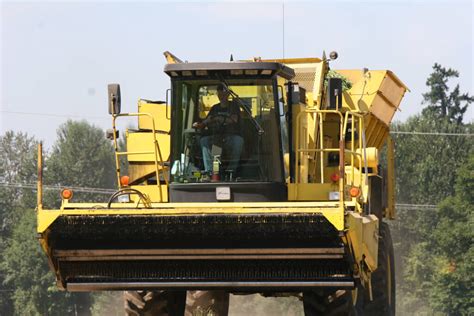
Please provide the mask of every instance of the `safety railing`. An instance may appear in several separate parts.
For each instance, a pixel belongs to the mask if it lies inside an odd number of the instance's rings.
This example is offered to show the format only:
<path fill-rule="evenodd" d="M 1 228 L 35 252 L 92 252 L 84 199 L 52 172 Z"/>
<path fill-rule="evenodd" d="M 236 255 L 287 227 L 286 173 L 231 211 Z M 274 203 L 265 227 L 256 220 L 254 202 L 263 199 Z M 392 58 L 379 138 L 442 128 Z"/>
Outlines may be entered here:
<path fill-rule="evenodd" d="M 112 116 L 113 120 L 112 124 L 113 126 L 113 137 L 115 153 L 116 161 L 116 166 L 117 178 L 118 186 L 121 187 L 120 174 L 120 156 L 137 155 L 146 155 L 150 154 L 154 155 L 154 160 L 156 180 L 156 184 L 159 191 L 160 198 L 160 202 L 163 202 L 163 189 L 161 184 L 160 171 L 159 167 L 161 164 L 161 174 L 167 186 L 168 184 L 168 180 L 164 171 L 164 163 L 161 152 L 159 144 L 157 138 L 157 131 L 155 127 L 155 123 L 154 118 L 150 113 L 124 113 L 122 114 L 117 114 Z M 141 116 L 145 116 L 149 117 L 152 124 L 153 146 L 154 150 L 150 151 L 119 151 L 118 146 L 116 128 L 116 119 L 120 117 L 132 117 L 134 116 L 138 117 Z"/>
<path fill-rule="evenodd" d="M 295 184 L 302 183 L 302 168 L 300 168 L 303 157 L 301 155 L 314 153 L 316 157 L 319 156 L 318 161 L 313 164 L 317 167 L 319 161 L 319 178 L 316 183 L 325 183 L 325 163 L 324 154 L 334 152 L 339 153 L 339 200 L 342 206 L 344 203 L 344 187 L 346 183 L 351 186 L 362 185 L 362 178 L 363 162 L 367 173 L 366 147 L 364 127 L 364 114 L 349 111 L 345 113 L 335 110 L 306 109 L 300 112 L 296 117 L 295 136 Z M 324 141 L 325 129 L 324 123 L 327 115 L 336 115 L 339 119 L 339 147 L 325 147 Z M 303 135 L 301 127 L 301 119 L 309 115 L 313 116 L 315 136 L 314 142 L 315 144 L 314 148 L 307 148 L 308 142 L 308 134 Z M 346 179 L 345 175 L 346 165 L 345 159 L 346 155 L 350 158 L 350 175 L 345 183 Z M 350 141 L 350 146 L 346 149 L 346 136 L 348 124 L 351 124 Z M 358 180 L 356 177 L 356 169 L 358 169 Z M 306 164 L 306 170 L 308 170 L 307 162 Z M 359 135 L 356 140 L 356 133 Z M 306 139 L 301 140 L 302 136 Z"/>
<path fill-rule="evenodd" d="M 357 157 L 357 168 L 359 171 L 359 175 L 358 182 L 359 186 L 362 185 L 362 179 L 363 163 L 365 168 L 365 172 L 367 172 L 367 162 L 365 134 L 364 121 L 364 117 L 363 113 L 349 112 L 349 111 L 345 113 L 344 125 L 343 128 L 344 134 L 343 136 L 345 141 L 346 136 L 347 128 L 350 121 L 351 126 L 351 130 L 350 149 L 345 148 L 345 153 L 349 154 L 351 160 L 350 165 L 351 171 L 348 183 L 348 185 L 354 186 L 356 183 L 355 175 L 356 163 L 356 159 Z M 356 141 L 355 136 L 357 132 L 358 137 L 357 141 L 358 145 L 356 150 Z M 357 121 L 357 130 L 356 127 L 356 119 Z"/>

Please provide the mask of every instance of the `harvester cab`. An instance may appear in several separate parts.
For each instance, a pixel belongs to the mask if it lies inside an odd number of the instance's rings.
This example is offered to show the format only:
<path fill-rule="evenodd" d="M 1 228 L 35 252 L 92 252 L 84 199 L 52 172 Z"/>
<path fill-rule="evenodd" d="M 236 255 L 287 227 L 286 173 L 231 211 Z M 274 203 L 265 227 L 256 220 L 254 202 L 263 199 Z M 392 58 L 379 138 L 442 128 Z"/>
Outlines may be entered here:
<path fill-rule="evenodd" d="M 287 128 L 283 96 L 285 87 L 278 84 L 278 78 L 285 80 L 292 79 L 295 71 L 278 63 L 230 62 L 228 63 L 190 63 L 170 64 L 165 67 L 165 72 L 170 75 L 172 87 L 171 128 L 171 166 L 169 192 L 171 202 L 210 202 L 223 201 L 246 202 L 283 201 L 287 200 L 285 177 L 288 173 L 283 162 L 283 155 L 288 152 Z"/>

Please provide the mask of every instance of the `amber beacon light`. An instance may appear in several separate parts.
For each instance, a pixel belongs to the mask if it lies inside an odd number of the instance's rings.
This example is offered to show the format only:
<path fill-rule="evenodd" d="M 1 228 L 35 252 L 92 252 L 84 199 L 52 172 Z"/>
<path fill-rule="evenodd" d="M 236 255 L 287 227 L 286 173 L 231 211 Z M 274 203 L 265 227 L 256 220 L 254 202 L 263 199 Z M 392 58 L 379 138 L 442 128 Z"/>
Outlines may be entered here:
<path fill-rule="evenodd" d="M 67 200 L 71 199 L 73 196 L 73 191 L 70 189 L 66 189 L 68 188 L 64 189 L 63 189 L 60 194 L 62 198 L 62 199 Z"/>

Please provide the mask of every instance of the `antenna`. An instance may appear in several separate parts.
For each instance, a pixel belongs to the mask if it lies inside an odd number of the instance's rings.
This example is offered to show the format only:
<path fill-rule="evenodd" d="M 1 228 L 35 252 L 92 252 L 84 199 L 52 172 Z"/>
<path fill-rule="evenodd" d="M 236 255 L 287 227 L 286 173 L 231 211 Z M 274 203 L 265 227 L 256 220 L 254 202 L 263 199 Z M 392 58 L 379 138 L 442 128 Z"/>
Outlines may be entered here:
<path fill-rule="evenodd" d="M 285 59 L 285 5 L 283 1 L 282 3 L 282 51 L 283 59 Z"/>

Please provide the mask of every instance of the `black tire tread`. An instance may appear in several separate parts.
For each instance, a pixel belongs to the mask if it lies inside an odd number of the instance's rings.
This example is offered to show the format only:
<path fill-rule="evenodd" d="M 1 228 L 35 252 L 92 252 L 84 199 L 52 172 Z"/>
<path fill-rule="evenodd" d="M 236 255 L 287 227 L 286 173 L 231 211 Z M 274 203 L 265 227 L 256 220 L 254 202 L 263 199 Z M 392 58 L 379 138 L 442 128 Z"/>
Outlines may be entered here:
<path fill-rule="evenodd" d="M 160 290 L 158 291 L 125 291 L 123 294 L 125 315 L 128 316 L 181 316 L 184 314 L 186 292 L 172 292 Z"/>
<path fill-rule="evenodd" d="M 227 316 L 229 308 L 229 293 L 224 291 L 203 291 L 198 290 L 194 291 L 188 291 L 186 302 L 185 316 L 205 316 L 209 315 L 216 316 Z"/>
<path fill-rule="evenodd" d="M 389 227 L 387 223 L 381 221 L 379 231 L 379 236 L 378 267 L 372 274 L 372 289 L 373 299 L 371 302 L 367 294 L 366 296 L 364 306 L 364 315 L 371 316 L 395 316 L 395 290 L 394 267 L 394 253 L 392 240 Z M 387 286 L 387 261 L 390 260 L 391 270 L 391 288 L 392 296 L 391 304 L 389 303 Z"/>
<path fill-rule="evenodd" d="M 344 290 L 340 290 L 333 292 L 329 292 L 325 290 L 319 289 L 306 292 L 303 293 L 303 304 L 305 316 L 325 315 L 328 316 L 339 316 L 356 315 L 355 309 L 352 300 L 351 291 Z"/>

